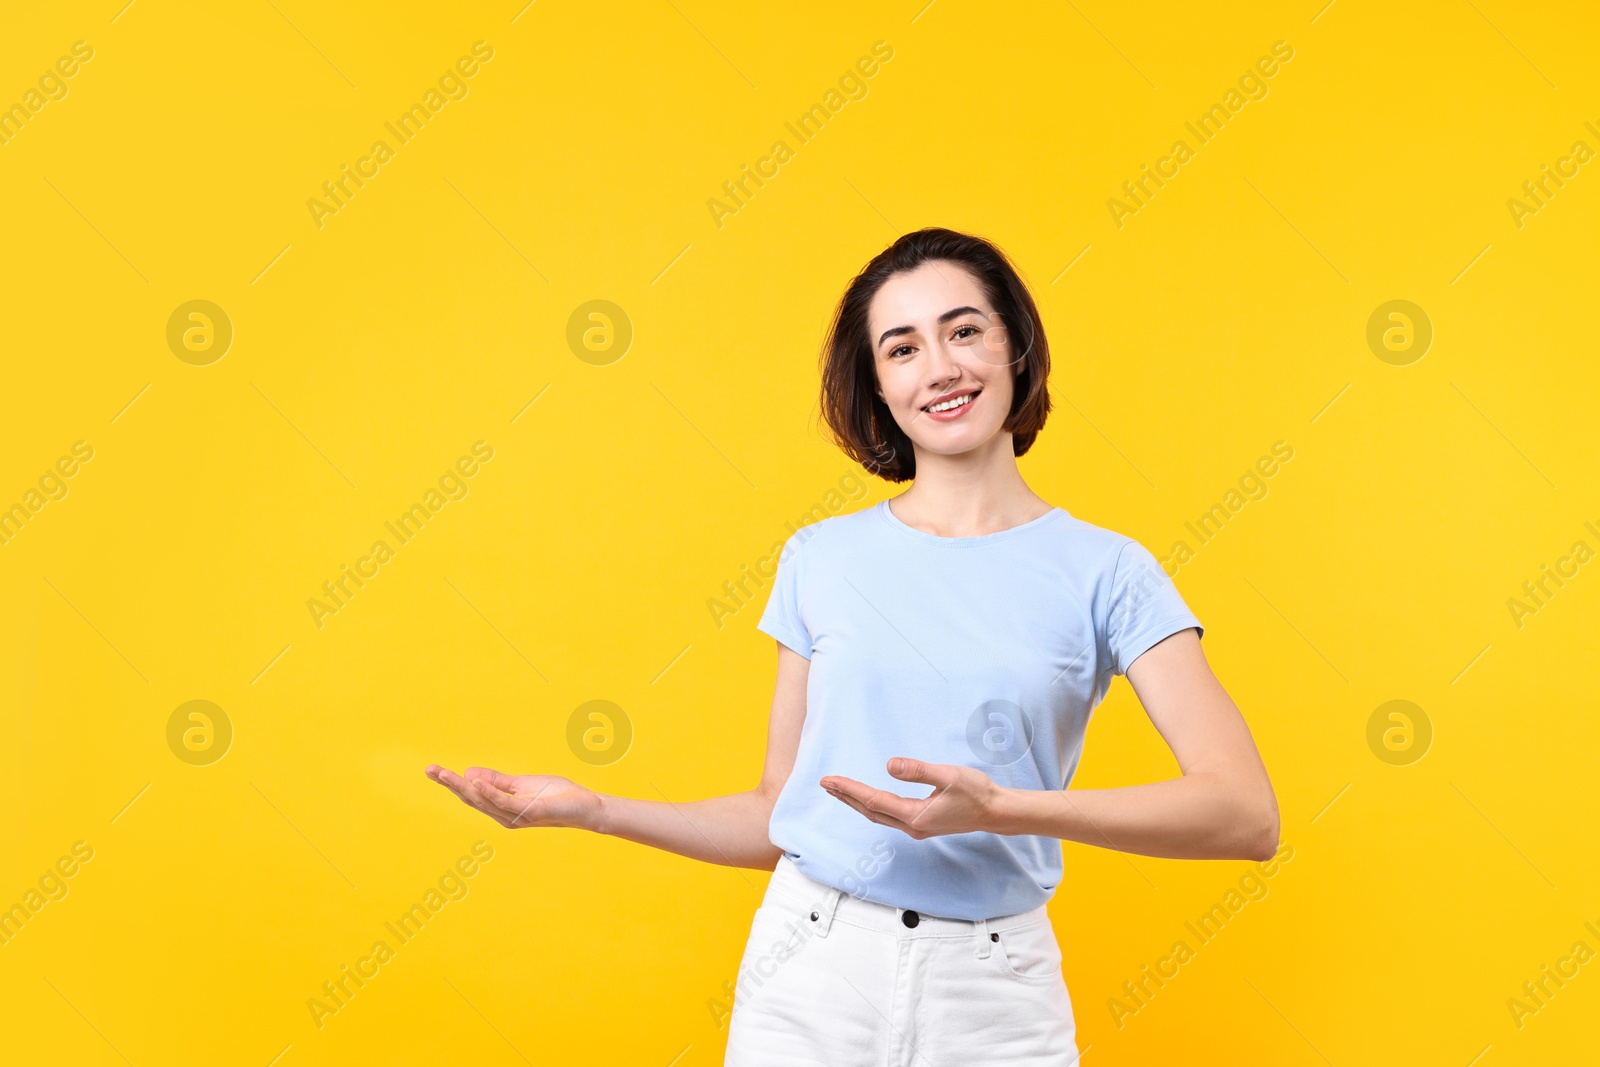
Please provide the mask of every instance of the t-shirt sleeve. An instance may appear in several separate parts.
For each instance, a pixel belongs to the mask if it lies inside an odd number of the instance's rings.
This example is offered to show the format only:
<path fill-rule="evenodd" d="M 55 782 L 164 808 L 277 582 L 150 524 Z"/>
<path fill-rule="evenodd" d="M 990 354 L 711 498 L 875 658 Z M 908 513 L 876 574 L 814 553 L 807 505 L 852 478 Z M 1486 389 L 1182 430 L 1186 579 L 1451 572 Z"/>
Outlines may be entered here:
<path fill-rule="evenodd" d="M 798 547 L 792 534 L 780 553 L 775 576 L 763 614 L 757 624 L 757 629 L 770 635 L 808 660 L 812 658 L 812 637 L 803 620 L 800 601 L 802 567 Z"/>
<path fill-rule="evenodd" d="M 1193 627 L 1203 637 L 1203 627 L 1184 601 L 1172 581 L 1152 554 L 1137 541 L 1129 540 L 1119 552 L 1114 568 L 1105 631 L 1112 672 L 1117 675 L 1125 675 L 1129 666 L 1148 649 L 1163 639 L 1186 628 Z"/>

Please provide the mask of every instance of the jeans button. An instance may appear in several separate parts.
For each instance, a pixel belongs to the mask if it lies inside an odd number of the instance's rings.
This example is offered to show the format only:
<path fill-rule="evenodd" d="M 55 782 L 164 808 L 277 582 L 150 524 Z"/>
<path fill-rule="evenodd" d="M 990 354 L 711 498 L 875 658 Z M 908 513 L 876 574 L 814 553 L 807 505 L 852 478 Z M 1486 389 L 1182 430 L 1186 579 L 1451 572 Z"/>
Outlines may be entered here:
<path fill-rule="evenodd" d="M 904 925 L 909 928 L 914 928 L 920 923 L 920 917 L 916 911 L 912 910 L 905 910 L 902 914 L 901 918 Z"/>

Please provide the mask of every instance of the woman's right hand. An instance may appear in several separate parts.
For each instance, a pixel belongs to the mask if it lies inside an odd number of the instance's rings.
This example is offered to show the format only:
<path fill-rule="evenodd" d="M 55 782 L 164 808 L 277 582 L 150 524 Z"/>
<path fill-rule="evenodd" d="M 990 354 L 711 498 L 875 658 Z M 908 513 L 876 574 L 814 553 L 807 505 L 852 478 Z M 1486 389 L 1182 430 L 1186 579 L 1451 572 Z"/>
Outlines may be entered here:
<path fill-rule="evenodd" d="M 509 775 L 489 768 L 468 767 L 464 777 L 438 765 L 429 765 L 425 772 L 430 779 L 448 788 L 463 801 L 508 828 L 543 826 L 598 830 L 602 801 L 598 794 L 564 777 L 552 775 Z"/>

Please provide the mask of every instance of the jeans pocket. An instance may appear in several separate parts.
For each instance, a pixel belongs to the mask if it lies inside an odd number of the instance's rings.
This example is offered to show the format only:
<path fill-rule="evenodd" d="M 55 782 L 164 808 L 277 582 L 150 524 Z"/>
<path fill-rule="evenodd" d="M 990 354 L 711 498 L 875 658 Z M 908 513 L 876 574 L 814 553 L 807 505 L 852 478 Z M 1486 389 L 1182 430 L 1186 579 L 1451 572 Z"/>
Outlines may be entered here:
<path fill-rule="evenodd" d="M 1061 978 L 1062 954 L 1050 922 L 1040 922 L 998 933 L 995 953 L 1003 971 L 1015 978 L 1034 981 L 1049 981 Z"/>

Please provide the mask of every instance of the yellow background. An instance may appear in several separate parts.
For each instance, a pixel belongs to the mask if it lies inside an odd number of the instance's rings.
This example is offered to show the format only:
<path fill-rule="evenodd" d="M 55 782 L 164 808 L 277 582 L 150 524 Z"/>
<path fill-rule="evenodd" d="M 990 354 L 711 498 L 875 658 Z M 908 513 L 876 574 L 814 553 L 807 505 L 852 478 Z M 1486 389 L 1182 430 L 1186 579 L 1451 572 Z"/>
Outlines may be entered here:
<path fill-rule="evenodd" d="M 80 839 L 95 854 L 0 952 L 1 1059 L 83 1063 L 719 1063 L 725 1036 L 708 1005 L 733 977 L 767 874 L 709 865 L 577 831 L 504 831 L 423 778 L 427 762 L 563 773 L 605 792 L 679 801 L 749 788 L 760 773 L 775 644 L 753 629 L 766 593 L 717 628 L 706 603 L 854 470 L 816 428 L 816 348 L 847 279 L 899 232 L 937 224 L 988 235 L 1015 257 L 1038 296 L 1054 348 L 1053 419 L 1021 466 L 1034 490 L 1078 516 L 1137 538 L 1160 556 L 1279 439 L 1296 454 L 1175 579 L 1206 628 L 1207 655 L 1250 721 L 1278 791 L 1292 862 L 1141 1010 L 1118 1026 L 1106 1004 L 1251 869 L 1243 862 L 1175 862 L 1072 845 L 1052 908 L 1088 1064 L 1535 1064 L 1575 1062 L 1600 1011 L 1600 964 L 1591 962 L 1519 1029 L 1505 1003 L 1600 924 L 1593 776 L 1599 575 L 1591 562 L 1519 629 L 1506 602 L 1600 523 L 1595 447 L 1594 293 L 1600 174 L 1592 162 L 1519 228 L 1505 202 L 1600 124 L 1595 16 L 1579 4 L 1164 4 L 712 4 L 229 4 L 103 0 L 11 8 L 0 44 L 0 102 L 18 101 L 78 39 L 95 54 L 0 152 L 4 224 L 0 503 L 9 507 L 80 439 L 96 453 L 0 552 L 3 629 L 0 905 L 19 900 Z M 495 457 L 342 611 L 316 628 L 305 605 L 479 439 Z M 319 1030 L 306 1005 L 481 838 L 496 850 L 454 901 Z M 1281 39 L 1295 57 L 1120 230 L 1105 205 Z M 305 206 L 480 39 L 495 57 L 321 229 Z M 1076 786 L 1136 784 L 1177 772 L 1123 680 L 1092 724 Z M 633 723 L 633 747 L 612 766 L 588 767 L 566 745 L 567 716 L 593 698 L 616 702 Z M 1421 361 L 1393 367 L 1366 347 L 1368 315 L 1393 298 L 1425 308 L 1436 337 Z M 193 298 L 225 308 L 236 337 L 220 362 L 193 367 L 167 348 L 167 318 Z M 235 737 L 220 762 L 188 766 L 166 745 L 172 710 L 199 698 L 224 708 Z M 1367 719 L 1389 699 L 1415 701 L 1435 730 L 1423 759 L 1395 767 L 1367 747 Z M 567 347 L 568 316 L 596 298 L 624 308 L 635 334 L 623 359 L 596 367 Z M 881 39 L 895 54 L 808 145 L 784 130 Z M 706 202 L 782 137 L 795 157 L 719 228 Z"/>

